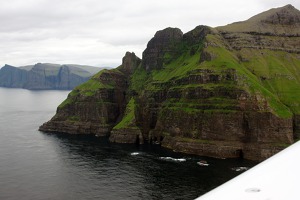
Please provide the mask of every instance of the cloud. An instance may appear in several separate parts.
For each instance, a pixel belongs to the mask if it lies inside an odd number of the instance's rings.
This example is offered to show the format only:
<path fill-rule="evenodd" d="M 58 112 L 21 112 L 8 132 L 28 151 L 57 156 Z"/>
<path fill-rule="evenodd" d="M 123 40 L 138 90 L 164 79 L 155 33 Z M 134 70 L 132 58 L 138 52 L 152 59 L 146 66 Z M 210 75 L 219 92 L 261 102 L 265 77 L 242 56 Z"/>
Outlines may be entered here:
<path fill-rule="evenodd" d="M 111 1 L 101 0 L 25 0 L 1 1 L 0 14 L 0 65 L 2 66 L 6 63 L 18 66 L 39 62 L 68 63 L 86 64 L 98 66 L 108 65 L 115 66 L 119 65 L 123 56 L 126 51 L 133 51 L 140 57 L 148 42 L 156 31 L 169 27 L 177 27 L 186 32 L 201 24 L 208 25 L 213 27 L 223 25 L 237 21 L 245 20 L 258 13 L 273 7 L 278 7 L 289 3 L 300 9 L 299 1 L 286 1 L 261 0 L 247 1 L 229 0 L 225 1 L 219 0 L 202 1 L 194 0 L 154 0 L 150 1 L 144 0 L 115 0 Z"/>

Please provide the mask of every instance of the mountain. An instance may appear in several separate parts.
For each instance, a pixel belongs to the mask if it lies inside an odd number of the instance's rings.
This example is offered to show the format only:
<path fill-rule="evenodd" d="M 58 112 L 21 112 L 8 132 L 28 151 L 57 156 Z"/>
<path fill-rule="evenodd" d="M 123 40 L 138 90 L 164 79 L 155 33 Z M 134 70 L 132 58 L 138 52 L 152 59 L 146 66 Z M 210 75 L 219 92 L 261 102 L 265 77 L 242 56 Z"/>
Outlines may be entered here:
<path fill-rule="evenodd" d="M 274 8 L 267 11 L 254 16 L 247 20 L 246 21 L 238 22 L 222 27 L 218 27 L 218 29 L 228 32 L 250 33 L 254 33 L 268 35 L 299 36 L 300 34 L 300 14 L 298 10 L 291 5 L 287 5 L 280 8 Z"/>
<path fill-rule="evenodd" d="M 99 68 L 95 67 L 79 65 L 72 65 L 70 64 L 62 65 L 46 63 L 36 63 L 38 64 L 20 67 L 16 67 L 8 65 L 6 65 L 0 69 L 0 87 L 19 88 L 23 88 L 33 90 L 54 89 L 69 90 L 83 83 L 98 72 L 104 68 Z"/>
<path fill-rule="evenodd" d="M 222 158 L 242 157 L 253 160 L 264 160 L 299 139 L 300 127 L 300 54 L 299 16 L 300 12 L 290 5 L 270 10 L 255 16 L 246 21 L 231 24 L 226 26 L 213 28 L 206 26 L 198 26 L 194 29 L 184 34 L 177 28 L 168 28 L 158 31 L 149 42 L 141 60 L 133 53 L 127 52 L 122 61 L 122 65 L 115 69 L 101 71 L 85 83 L 75 88 L 59 106 L 56 114 L 50 121 L 45 123 L 40 127 L 40 131 L 61 133 L 80 134 L 93 134 L 99 136 L 109 136 L 110 142 L 125 143 L 158 143 L 175 151 Z"/>

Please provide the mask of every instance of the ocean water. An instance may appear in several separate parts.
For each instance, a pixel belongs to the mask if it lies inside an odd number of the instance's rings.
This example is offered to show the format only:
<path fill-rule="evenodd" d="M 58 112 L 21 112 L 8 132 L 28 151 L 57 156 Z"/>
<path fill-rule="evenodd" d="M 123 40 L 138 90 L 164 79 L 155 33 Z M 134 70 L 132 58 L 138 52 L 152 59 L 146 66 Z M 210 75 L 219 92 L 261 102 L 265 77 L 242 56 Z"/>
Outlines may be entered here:
<path fill-rule="evenodd" d="M 0 88 L 0 200 L 28 199 L 33 200 L 104 199 L 123 199 L 137 200 L 141 199 L 193 199 L 238 175 L 256 163 L 245 160 L 231 159 L 216 159 L 178 153 L 162 148 L 158 145 L 126 145 L 109 143 L 106 138 L 97 138 L 93 136 L 78 136 L 62 134 L 48 134 L 37 131 L 39 126 L 50 119 L 54 114 L 58 105 L 66 98 L 68 91 L 31 91 L 20 89 L 12 89 Z M 209 166 L 200 166 L 196 163 L 200 160 L 206 160 Z"/>

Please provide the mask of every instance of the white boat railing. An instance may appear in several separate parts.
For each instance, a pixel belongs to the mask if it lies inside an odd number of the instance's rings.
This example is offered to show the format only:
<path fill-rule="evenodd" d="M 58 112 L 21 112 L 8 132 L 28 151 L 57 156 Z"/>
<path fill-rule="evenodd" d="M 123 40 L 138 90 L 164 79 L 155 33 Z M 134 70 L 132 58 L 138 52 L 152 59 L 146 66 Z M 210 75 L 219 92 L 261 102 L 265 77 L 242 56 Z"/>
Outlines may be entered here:
<path fill-rule="evenodd" d="M 238 176 L 211 191 L 197 198 L 197 200 L 300 200 L 300 189 L 299 185 L 300 179 L 300 141 L 294 144 L 275 155 Z"/>

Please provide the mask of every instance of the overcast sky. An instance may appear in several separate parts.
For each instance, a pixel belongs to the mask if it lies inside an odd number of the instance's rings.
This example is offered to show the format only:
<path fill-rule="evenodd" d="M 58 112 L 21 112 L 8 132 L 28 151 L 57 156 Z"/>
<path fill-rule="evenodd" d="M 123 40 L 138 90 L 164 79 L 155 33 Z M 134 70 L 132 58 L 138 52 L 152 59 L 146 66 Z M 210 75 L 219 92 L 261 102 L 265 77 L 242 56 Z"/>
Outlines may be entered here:
<path fill-rule="evenodd" d="M 235 0 L 120 0 L 22 0 L 0 0 L 0 67 L 6 64 L 20 66 L 44 62 L 63 64 L 85 64 L 95 66 L 109 66 L 114 67 L 121 64 L 121 60 L 126 51 L 134 51 L 140 58 L 148 41 L 152 38 L 156 31 L 169 27 L 179 27 L 184 33 L 199 25 L 208 25 L 213 27 L 247 19 L 254 15 L 271 8 L 283 6 L 290 3 L 300 10 L 300 0 L 251 0 L 247 1 Z"/>

